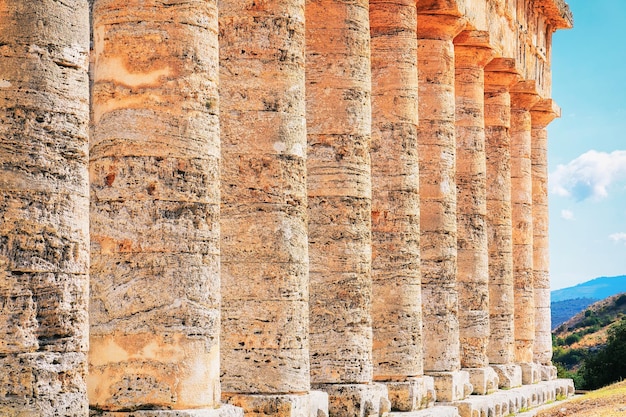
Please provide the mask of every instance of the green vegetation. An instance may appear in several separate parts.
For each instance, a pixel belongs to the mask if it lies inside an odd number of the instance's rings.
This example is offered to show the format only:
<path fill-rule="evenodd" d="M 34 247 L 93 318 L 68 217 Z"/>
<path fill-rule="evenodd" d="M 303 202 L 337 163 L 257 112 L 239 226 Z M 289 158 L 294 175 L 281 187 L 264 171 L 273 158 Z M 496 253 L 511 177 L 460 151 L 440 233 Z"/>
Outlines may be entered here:
<path fill-rule="evenodd" d="M 626 317 L 624 313 L 626 309 L 626 294 L 621 294 L 601 301 L 591 306 L 558 328 L 553 335 L 553 361 L 557 369 L 559 378 L 572 378 L 577 388 L 582 389 L 596 389 L 619 380 L 626 378 Z"/>

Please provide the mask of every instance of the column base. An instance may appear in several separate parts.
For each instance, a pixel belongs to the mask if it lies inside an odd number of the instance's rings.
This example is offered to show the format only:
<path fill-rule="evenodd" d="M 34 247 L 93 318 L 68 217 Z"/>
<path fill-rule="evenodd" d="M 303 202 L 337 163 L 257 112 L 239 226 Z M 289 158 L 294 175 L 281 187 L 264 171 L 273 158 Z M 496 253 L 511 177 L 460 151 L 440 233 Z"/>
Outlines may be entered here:
<path fill-rule="evenodd" d="M 516 364 L 491 364 L 490 366 L 496 373 L 499 379 L 499 389 L 509 389 L 518 387 L 522 385 L 522 371 L 520 366 Z"/>
<path fill-rule="evenodd" d="M 539 365 L 540 369 L 541 379 L 543 381 L 549 381 L 556 380 L 558 376 L 557 375 L 557 369 L 555 366 L 549 365 Z"/>
<path fill-rule="evenodd" d="M 468 372 L 461 370 L 462 371 L 440 372 L 428 372 L 428 376 L 433 377 L 436 394 L 436 400 L 439 402 L 448 402 L 462 400 L 472 393 L 473 389 Z"/>
<path fill-rule="evenodd" d="M 325 392 L 312 391 L 307 394 L 278 394 L 274 395 L 250 394 L 222 393 L 222 400 L 227 403 L 242 409 L 246 417 L 328 417 L 328 396 Z"/>
<path fill-rule="evenodd" d="M 499 386 L 499 379 L 498 375 L 494 369 L 490 367 L 483 368 L 462 368 L 469 373 L 470 381 L 473 387 L 473 394 L 484 395 L 491 393 L 497 390 Z"/>
<path fill-rule="evenodd" d="M 405 412 L 418 410 L 431 407 L 435 404 L 436 397 L 433 378 L 429 376 L 423 376 L 419 377 L 410 377 L 403 381 L 378 381 L 382 384 L 386 385 L 389 399 L 392 411 L 401 411 Z"/>
<path fill-rule="evenodd" d="M 522 385 L 529 385 L 534 384 L 541 381 L 541 370 L 540 365 L 531 362 L 529 363 L 520 363 L 519 365 L 522 371 Z"/>
<path fill-rule="evenodd" d="M 328 407 L 329 415 L 336 417 L 368 417 L 383 416 L 390 412 L 391 408 L 391 404 L 388 398 L 387 388 L 384 384 L 376 383 L 369 384 L 317 384 L 313 385 L 316 390 L 322 391 L 328 394 Z"/>
<path fill-rule="evenodd" d="M 244 417 L 244 411 L 240 408 L 229 405 L 222 405 L 221 407 L 214 409 L 198 409 L 176 410 L 149 410 L 127 411 L 120 412 L 95 410 L 91 409 L 89 413 L 89 417 Z"/>

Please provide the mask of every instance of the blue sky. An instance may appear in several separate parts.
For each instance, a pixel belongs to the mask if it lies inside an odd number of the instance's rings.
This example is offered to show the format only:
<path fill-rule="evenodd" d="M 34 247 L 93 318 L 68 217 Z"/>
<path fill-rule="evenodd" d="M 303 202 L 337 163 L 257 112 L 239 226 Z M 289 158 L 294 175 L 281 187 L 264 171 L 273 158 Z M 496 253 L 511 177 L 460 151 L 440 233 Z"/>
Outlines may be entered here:
<path fill-rule="evenodd" d="M 600 276 L 626 275 L 626 39 L 624 27 L 626 20 L 626 0 L 566 0 L 574 14 L 574 29 L 557 31 L 553 39 L 552 57 L 553 85 L 552 96 L 562 109 L 562 117 L 549 125 L 550 225 L 551 277 L 552 289 L 567 287 Z"/>

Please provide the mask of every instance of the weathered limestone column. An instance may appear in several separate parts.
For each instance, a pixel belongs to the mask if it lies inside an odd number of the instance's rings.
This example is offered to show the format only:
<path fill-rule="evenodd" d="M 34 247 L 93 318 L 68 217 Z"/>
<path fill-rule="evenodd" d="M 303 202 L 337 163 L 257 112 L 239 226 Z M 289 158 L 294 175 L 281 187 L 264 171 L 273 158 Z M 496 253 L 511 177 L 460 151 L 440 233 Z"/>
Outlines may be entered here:
<path fill-rule="evenodd" d="M 510 86 L 519 80 L 514 59 L 496 58 L 485 67 L 485 110 L 487 215 L 486 219 L 488 239 L 489 265 L 489 305 L 490 337 L 487 353 L 491 366 L 498 374 L 500 388 L 512 388 L 522 384 L 521 368 L 515 364 L 514 343 L 514 298 L 513 275 L 511 203 L 510 126 L 511 111 Z"/>
<path fill-rule="evenodd" d="M 371 112 L 371 89 L 369 11 L 368 1 L 310 0 L 306 3 L 306 89 L 308 153 L 307 157 L 310 271 L 310 326 L 311 382 L 318 388 L 329 393 L 329 411 L 332 416 L 347 416 L 379 414 L 381 399 L 386 400 L 386 386 L 372 383 L 371 258 L 371 183 L 370 168 Z"/>
<path fill-rule="evenodd" d="M 225 401 L 243 408 L 247 416 L 308 416 L 310 404 L 308 286 L 305 94 L 304 48 L 305 44 L 304 0 L 256 3 L 251 1 L 222 0 L 219 4 L 220 40 L 220 110 L 222 149 L 221 261 L 222 273 L 222 396 Z"/>
<path fill-rule="evenodd" d="M 487 353 L 490 332 L 489 323 L 489 298 L 488 243 L 486 225 L 486 192 L 485 126 L 484 109 L 484 66 L 493 59 L 494 52 L 490 45 L 489 33 L 482 31 L 463 31 L 454 39 L 455 49 L 456 141 L 457 226 L 457 285 L 459 297 L 459 321 L 460 331 L 461 365 L 470 375 L 475 394 L 485 394 L 498 388 L 498 378 L 494 370 L 490 368 Z"/>
<path fill-rule="evenodd" d="M 434 401 L 433 379 L 423 375 L 422 307 L 419 240 L 419 170 L 417 150 L 418 113 L 417 30 L 416 0 L 393 2 L 386 0 L 370 0 L 370 15 L 372 82 L 372 144 L 370 152 L 372 167 L 372 305 L 374 380 L 384 382 L 388 390 L 393 409 L 404 411 L 411 411 L 431 405 Z"/>
<path fill-rule="evenodd" d="M 38 2 L 16 0 L 0 2 L 0 364 L 0 416 L 86 416 L 88 412 L 85 377 L 87 372 L 89 233 L 88 147 L 89 87 L 87 71 L 89 42 L 88 4 L 86 0 L 71 0 L 64 2 Z"/>
<path fill-rule="evenodd" d="M 95 0 L 93 7 L 94 48 L 95 60 L 93 71 L 91 161 L 91 327 L 88 388 L 91 406 L 107 415 L 143 415 L 204 416 L 212 410 L 217 413 L 220 400 L 219 343 L 220 320 L 219 237 L 219 184 L 218 63 L 217 10 L 215 1 L 194 0 L 166 5 L 157 0 Z M 124 410 L 131 413 L 107 413 Z"/>
<path fill-rule="evenodd" d="M 455 103 L 454 50 L 453 39 L 463 28 L 464 20 L 455 16 L 419 14 L 418 3 L 418 35 L 419 101 L 420 128 L 418 138 L 420 189 L 421 262 L 424 336 L 424 367 L 427 374 L 434 377 L 437 401 L 452 401 L 461 399 L 472 392 L 468 373 L 460 370 L 460 355 L 457 288 L 456 280 L 457 264 L 457 244 L 455 160 L 456 156 L 455 127 Z"/>
<path fill-rule="evenodd" d="M 556 368 L 551 364 L 552 353 L 550 298 L 549 255 L 548 224 L 549 219 L 548 204 L 548 137 L 547 126 L 555 118 L 560 116 L 560 109 L 552 99 L 545 99 L 538 102 L 531 110 L 532 132 L 531 160 L 532 168 L 532 207 L 533 229 L 533 274 L 535 302 L 535 340 L 533 352 L 534 362 L 541 365 L 541 380 L 551 380 L 556 378 Z"/>
<path fill-rule="evenodd" d="M 533 363 L 533 347 L 535 335 L 535 313 L 533 271 L 533 234 L 532 211 L 531 142 L 531 135 L 532 127 L 530 110 L 539 100 L 536 90 L 536 84 L 534 80 L 523 80 L 514 85 L 511 90 L 511 193 L 513 256 L 515 323 L 515 359 L 522 369 L 522 380 L 524 384 L 530 384 L 540 380 L 539 370 Z"/>

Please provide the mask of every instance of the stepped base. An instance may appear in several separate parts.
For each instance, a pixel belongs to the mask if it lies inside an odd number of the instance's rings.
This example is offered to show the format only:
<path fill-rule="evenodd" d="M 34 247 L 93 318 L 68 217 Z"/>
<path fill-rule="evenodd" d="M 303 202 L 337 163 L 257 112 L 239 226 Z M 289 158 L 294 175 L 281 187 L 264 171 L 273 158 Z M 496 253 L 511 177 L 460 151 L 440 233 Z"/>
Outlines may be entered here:
<path fill-rule="evenodd" d="M 540 382 L 532 385 L 528 385 L 504 391 L 498 391 L 492 394 L 483 396 L 472 396 L 462 401 L 454 402 L 446 405 L 453 405 L 457 407 L 459 412 L 460 417 L 484 416 L 503 417 L 523 411 L 554 401 L 564 399 L 574 394 L 574 388 L 573 381 L 569 379 L 559 379 L 557 380 Z"/>
<path fill-rule="evenodd" d="M 322 392 L 312 391 L 310 393 L 301 395 L 292 394 L 276 395 L 264 395 L 242 394 L 222 393 L 222 400 L 227 403 L 242 409 L 246 417 L 326 417 L 329 415 L 328 406 L 328 395 Z M 224 416 L 227 417 L 236 417 L 234 416 Z"/>
<path fill-rule="evenodd" d="M 389 413 L 388 417 L 459 417 L 458 408 L 453 406 L 443 406 L 439 405 L 432 408 L 417 411 L 409 412 L 393 412 Z"/>
<path fill-rule="evenodd" d="M 328 415 L 335 417 L 361 417 L 384 416 L 391 410 L 391 406 L 388 396 L 387 388 L 384 384 L 376 383 L 369 384 L 314 384 L 314 389 L 328 393 Z"/>
<path fill-rule="evenodd" d="M 405 412 L 418 410 L 434 406 L 436 397 L 433 378 L 428 376 L 408 378 L 406 381 L 387 381 L 379 383 L 386 385 L 388 392 L 388 397 L 391 403 L 391 409 L 394 411 L 405 411 Z"/>
<path fill-rule="evenodd" d="M 219 408 L 215 409 L 199 409 L 177 410 L 145 410 L 122 412 L 103 411 L 95 410 L 90 410 L 89 415 L 91 417 L 244 417 L 244 411 L 240 408 L 230 405 L 223 405 Z"/>

